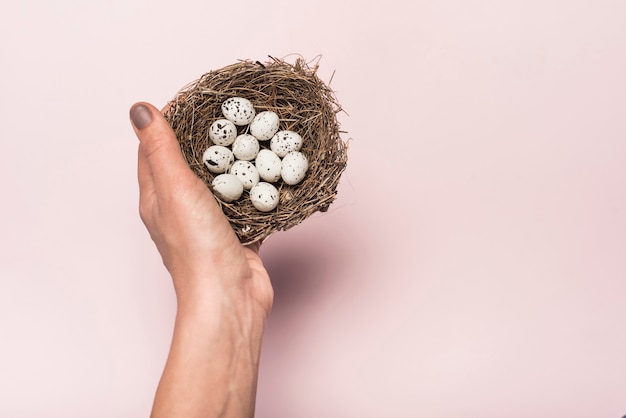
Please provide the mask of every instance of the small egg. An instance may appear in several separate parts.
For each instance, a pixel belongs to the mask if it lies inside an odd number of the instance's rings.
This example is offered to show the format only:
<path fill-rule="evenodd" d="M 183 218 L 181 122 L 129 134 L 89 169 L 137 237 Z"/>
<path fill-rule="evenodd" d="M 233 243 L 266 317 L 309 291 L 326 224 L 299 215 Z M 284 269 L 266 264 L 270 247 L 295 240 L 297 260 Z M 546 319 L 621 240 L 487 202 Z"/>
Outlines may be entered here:
<path fill-rule="evenodd" d="M 244 134 L 237 136 L 232 145 L 232 151 L 236 159 L 241 160 L 249 161 L 254 160 L 257 155 L 259 151 L 260 147 L 258 140 L 253 136 L 249 134 Z"/>
<path fill-rule="evenodd" d="M 257 114 L 256 115 L 250 124 L 250 133 L 260 141 L 265 141 L 271 139 L 278 130 L 279 128 L 279 117 L 274 111 L 264 111 Z"/>
<path fill-rule="evenodd" d="M 258 182 L 250 191 L 250 198 L 253 205 L 257 210 L 264 212 L 268 212 L 276 208 L 279 202 L 279 192 L 275 186 L 266 182 Z"/>
<path fill-rule="evenodd" d="M 253 163 L 249 161 L 237 160 L 232 165 L 229 172 L 237 177 L 242 183 L 245 190 L 249 190 L 260 181 L 260 177 L 258 171 Z"/>
<path fill-rule="evenodd" d="M 237 176 L 230 174 L 219 174 L 212 180 L 212 188 L 214 193 L 223 201 L 229 203 L 234 201 L 240 198 L 244 190 L 244 186 Z"/>
<path fill-rule="evenodd" d="M 230 149 L 226 147 L 217 145 L 212 145 L 203 153 L 203 161 L 209 171 L 213 173 L 225 173 L 234 161 L 234 156 Z"/>
<path fill-rule="evenodd" d="M 270 150 L 266 149 L 263 149 L 259 151 L 255 160 L 255 165 L 259 173 L 261 179 L 267 182 L 275 182 L 281 178 L 281 167 L 282 165 L 280 157 Z"/>
<path fill-rule="evenodd" d="M 306 157 L 303 153 L 297 151 L 293 151 L 284 156 L 282 162 L 281 177 L 284 182 L 289 185 L 294 185 L 300 183 L 305 177 L 308 166 L 308 161 Z"/>
<path fill-rule="evenodd" d="M 280 157 L 284 157 L 288 153 L 294 151 L 300 151 L 303 143 L 301 136 L 297 133 L 293 131 L 289 130 L 283 130 L 277 132 L 272 138 L 270 142 L 270 149 Z"/>
<path fill-rule="evenodd" d="M 223 101 L 221 108 L 223 116 L 238 126 L 248 125 L 253 119 L 256 113 L 252 103 L 247 99 L 240 97 L 233 97 Z"/>
<path fill-rule="evenodd" d="M 209 129 L 209 136 L 212 141 L 215 145 L 228 146 L 232 144 L 237 136 L 237 128 L 234 123 L 226 119 L 219 119 L 212 123 Z"/>

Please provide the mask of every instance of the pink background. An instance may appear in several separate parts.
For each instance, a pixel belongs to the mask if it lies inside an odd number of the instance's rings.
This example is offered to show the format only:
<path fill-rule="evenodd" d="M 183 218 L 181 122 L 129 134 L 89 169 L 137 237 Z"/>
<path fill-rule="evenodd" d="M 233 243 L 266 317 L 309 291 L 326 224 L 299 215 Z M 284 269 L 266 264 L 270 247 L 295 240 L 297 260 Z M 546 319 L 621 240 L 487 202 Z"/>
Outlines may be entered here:
<path fill-rule="evenodd" d="M 0 251 L 0 417 L 147 417 L 168 348 L 175 307 L 171 283 L 137 214 L 136 141 L 128 122 L 128 107 L 141 99 L 163 106 L 181 87 L 208 71 L 244 59 L 263 60 L 298 52 L 309 59 L 321 54 L 319 76 L 331 83 L 348 114 L 340 119 L 351 140 L 349 165 L 331 210 L 269 240 L 261 252 L 275 283 L 276 300 L 264 343 L 258 396 L 257 417 L 424 417 L 431 418 L 622 417 L 626 410 L 626 4 L 621 1 L 542 0 L 332 1 L 289 2 L 282 0 L 225 2 L 124 0 L 3 2 L 0 7 Z"/>

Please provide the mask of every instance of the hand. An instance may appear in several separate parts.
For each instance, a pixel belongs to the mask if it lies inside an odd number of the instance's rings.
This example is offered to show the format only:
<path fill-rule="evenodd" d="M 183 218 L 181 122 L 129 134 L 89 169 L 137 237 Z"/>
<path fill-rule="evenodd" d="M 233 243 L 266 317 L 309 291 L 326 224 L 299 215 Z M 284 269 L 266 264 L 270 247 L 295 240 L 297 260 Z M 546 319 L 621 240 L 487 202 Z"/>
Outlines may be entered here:
<path fill-rule="evenodd" d="M 172 417 L 253 416 L 261 339 L 273 299 L 273 291 L 269 277 L 258 255 L 258 245 L 249 249 L 241 244 L 208 188 L 190 169 L 184 160 L 175 134 L 161 113 L 148 103 L 138 103 L 131 108 L 130 115 L 134 130 L 139 139 L 138 177 L 140 190 L 139 207 L 140 214 L 173 280 L 178 307 L 171 349 L 156 395 L 152 415 Z"/>

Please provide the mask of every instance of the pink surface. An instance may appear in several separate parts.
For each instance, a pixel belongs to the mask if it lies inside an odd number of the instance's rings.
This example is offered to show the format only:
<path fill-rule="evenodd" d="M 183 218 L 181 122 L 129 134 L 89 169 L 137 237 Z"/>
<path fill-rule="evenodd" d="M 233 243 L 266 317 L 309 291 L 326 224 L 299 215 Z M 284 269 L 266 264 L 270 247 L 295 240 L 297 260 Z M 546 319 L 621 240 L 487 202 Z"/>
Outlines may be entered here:
<path fill-rule="evenodd" d="M 340 117 L 351 141 L 349 166 L 332 209 L 270 239 L 261 252 L 275 283 L 276 298 L 263 349 L 257 417 L 519 417 L 618 418 L 626 414 L 626 81 L 626 5 L 617 1 L 420 1 L 287 3 L 283 1 L 241 2 L 210 6 L 208 2 L 119 1 L 61 2 L 5 2 L 0 9 L 0 93 L 0 283 L 0 417 L 146 417 L 168 348 L 174 309 L 172 287 L 137 213 L 136 141 L 126 118 L 129 106 L 140 99 L 163 105 L 181 87 L 205 72 L 245 58 L 264 60 L 267 54 L 280 57 L 296 52 L 311 58 L 321 54 L 320 76 L 331 83 L 348 114 Z"/>

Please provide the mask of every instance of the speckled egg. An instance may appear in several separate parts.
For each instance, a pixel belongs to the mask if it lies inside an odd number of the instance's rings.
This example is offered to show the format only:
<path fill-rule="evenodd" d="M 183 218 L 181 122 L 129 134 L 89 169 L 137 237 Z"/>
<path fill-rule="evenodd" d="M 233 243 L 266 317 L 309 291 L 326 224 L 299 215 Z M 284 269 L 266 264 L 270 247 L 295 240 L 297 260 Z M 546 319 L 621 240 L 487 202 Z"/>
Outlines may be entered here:
<path fill-rule="evenodd" d="M 284 157 L 288 153 L 294 151 L 300 151 L 303 143 L 301 136 L 297 133 L 293 131 L 289 130 L 278 131 L 271 139 L 270 144 L 270 149 L 280 157 Z"/>
<path fill-rule="evenodd" d="M 221 108 L 224 117 L 238 126 L 242 126 L 251 123 L 255 116 L 256 112 L 251 102 L 247 99 L 240 97 L 233 97 L 223 101 Z"/>
<path fill-rule="evenodd" d="M 236 137 L 232 145 L 232 151 L 236 159 L 241 160 L 249 161 L 254 160 L 257 155 L 259 151 L 260 147 L 258 140 L 253 136 L 249 134 L 243 134 Z"/>
<path fill-rule="evenodd" d="M 232 144 L 237 136 L 237 128 L 234 123 L 226 119 L 219 119 L 212 123 L 209 129 L 209 136 L 212 141 L 215 145 L 228 146 Z"/>
<path fill-rule="evenodd" d="M 267 182 L 275 182 L 281 178 L 281 169 L 282 163 L 280 157 L 270 150 L 266 149 L 263 149 L 259 151 L 255 160 L 255 165 L 259 173 L 261 179 Z"/>
<path fill-rule="evenodd" d="M 266 182 L 258 182 L 250 191 L 250 198 L 253 205 L 256 209 L 262 212 L 268 212 L 276 208 L 279 202 L 279 192 L 275 186 Z"/>
<path fill-rule="evenodd" d="M 203 161 L 208 170 L 213 173 L 225 173 L 234 161 L 234 156 L 230 149 L 226 147 L 218 145 L 212 145 L 203 153 Z"/>
<path fill-rule="evenodd" d="M 303 153 L 296 151 L 291 151 L 282 160 L 281 178 L 287 185 L 294 185 L 300 183 L 306 175 L 306 172 L 308 168 L 308 161 L 306 157 Z"/>
<path fill-rule="evenodd" d="M 237 176 L 230 174 L 219 174 L 212 180 L 212 189 L 216 196 L 225 202 L 229 203 L 235 201 L 240 198 L 244 190 L 244 186 Z"/>
<path fill-rule="evenodd" d="M 253 163 L 249 161 L 238 160 L 233 163 L 229 171 L 229 172 L 234 175 L 240 180 L 243 185 L 244 189 L 249 190 L 260 181 L 260 177 L 258 171 Z"/>
<path fill-rule="evenodd" d="M 274 111 L 264 111 L 257 114 L 249 125 L 250 133 L 260 141 L 265 141 L 271 139 L 279 129 L 279 117 Z"/>

